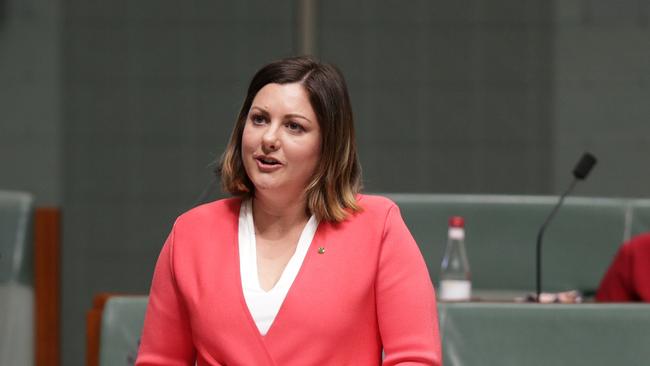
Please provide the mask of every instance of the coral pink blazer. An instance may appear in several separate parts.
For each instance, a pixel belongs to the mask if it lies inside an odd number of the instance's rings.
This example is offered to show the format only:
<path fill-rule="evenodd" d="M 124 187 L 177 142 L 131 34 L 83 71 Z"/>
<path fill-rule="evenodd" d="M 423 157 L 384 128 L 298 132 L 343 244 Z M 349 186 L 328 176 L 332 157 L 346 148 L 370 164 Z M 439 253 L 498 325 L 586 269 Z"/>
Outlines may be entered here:
<path fill-rule="evenodd" d="M 338 366 L 415 365 L 441 365 L 441 353 L 434 291 L 424 261 L 395 204 L 385 198 L 359 195 L 358 200 L 363 210 L 341 223 L 321 222 L 300 270 L 266 336 L 260 334 L 248 310 L 242 293 L 238 253 L 238 217 L 241 200 L 236 198 L 217 201 L 194 208 L 178 218 L 162 250 L 156 266 L 136 365 L 204 365 L 283 366 L 332 365 Z"/>

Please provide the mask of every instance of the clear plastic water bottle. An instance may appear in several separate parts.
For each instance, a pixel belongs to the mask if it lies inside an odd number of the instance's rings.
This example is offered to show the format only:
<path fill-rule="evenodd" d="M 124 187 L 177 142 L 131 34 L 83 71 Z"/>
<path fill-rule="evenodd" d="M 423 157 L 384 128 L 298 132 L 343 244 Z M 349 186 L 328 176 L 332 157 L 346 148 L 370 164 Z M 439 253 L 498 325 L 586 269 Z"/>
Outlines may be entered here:
<path fill-rule="evenodd" d="M 464 241 L 465 241 L 464 221 L 463 217 L 457 216 L 453 216 L 449 220 L 448 240 L 440 271 L 440 282 L 438 292 L 438 299 L 445 301 L 465 301 L 470 300 L 471 294 L 471 273 L 469 264 L 466 253 Z"/>

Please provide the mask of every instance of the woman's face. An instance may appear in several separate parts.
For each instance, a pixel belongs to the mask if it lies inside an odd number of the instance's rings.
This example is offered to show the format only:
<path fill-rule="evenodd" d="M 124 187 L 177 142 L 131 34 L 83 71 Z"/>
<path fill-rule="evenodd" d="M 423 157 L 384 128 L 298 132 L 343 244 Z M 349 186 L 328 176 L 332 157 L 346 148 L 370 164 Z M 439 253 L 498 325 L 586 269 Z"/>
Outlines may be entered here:
<path fill-rule="evenodd" d="M 321 133 L 319 123 L 313 110 L 307 93 L 300 83 L 282 84 L 270 83 L 266 85 L 256 94 L 248 114 L 242 137 L 242 158 L 245 169 L 256 190 L 264 192 L 275 191 L 291 197 L 301 197 L 317 166 L 320 157 L 321 143 Z"/>

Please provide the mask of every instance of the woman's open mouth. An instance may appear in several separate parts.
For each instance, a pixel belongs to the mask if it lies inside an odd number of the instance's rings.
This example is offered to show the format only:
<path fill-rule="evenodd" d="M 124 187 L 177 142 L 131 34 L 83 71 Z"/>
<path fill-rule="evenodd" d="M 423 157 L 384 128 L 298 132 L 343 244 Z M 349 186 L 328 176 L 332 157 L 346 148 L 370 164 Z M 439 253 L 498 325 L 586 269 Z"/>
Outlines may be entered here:
<path fill-rule="evenodd" d="M 281 167 L 282 163 L 278 160 L 274 158 L 266 156 L 257 156 L 253 158 L 256 160 L 256 161 L 259 168 L 263 171 L 270 171 L 275 170 Z"/>

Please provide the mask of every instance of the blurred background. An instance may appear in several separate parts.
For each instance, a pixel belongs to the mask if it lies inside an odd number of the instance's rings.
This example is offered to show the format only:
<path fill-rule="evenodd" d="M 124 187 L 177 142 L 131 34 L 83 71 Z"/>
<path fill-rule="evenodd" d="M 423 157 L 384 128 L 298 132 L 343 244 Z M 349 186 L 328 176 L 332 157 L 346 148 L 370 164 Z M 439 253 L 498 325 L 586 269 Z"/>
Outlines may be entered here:
<path fill-rule="evenodd" d="M 1 0 L 0 11 L 0 188 L 33 192 L 39 205 L 61 206 L 63 212 L 62 277 L 62 365 L 83 365 L 85 311 L 90 307 L 93 295 L 101 291 L 147 293 L 157 254 L 176 216 L 199 202 L 223 196 L 213 178 L 214 163 L 225 147 L 249 80 L 259 67 L 279 57 L 308 53 L 339 66 L 347 79 L 353 104 L 366 192 L 498 193 L 556 195 L 570 182 L 570 171 L 583 151 L 592 151 L 600 160 L 590 180 L 577 188 L 576 195 L 611 197 L 650 197 L 650 86 L 650 3 L 643 0 L 501 0 L 415 1 L 285 0 L 281 1 L 147 0 L 115 1 L 79 0 Z"/>

